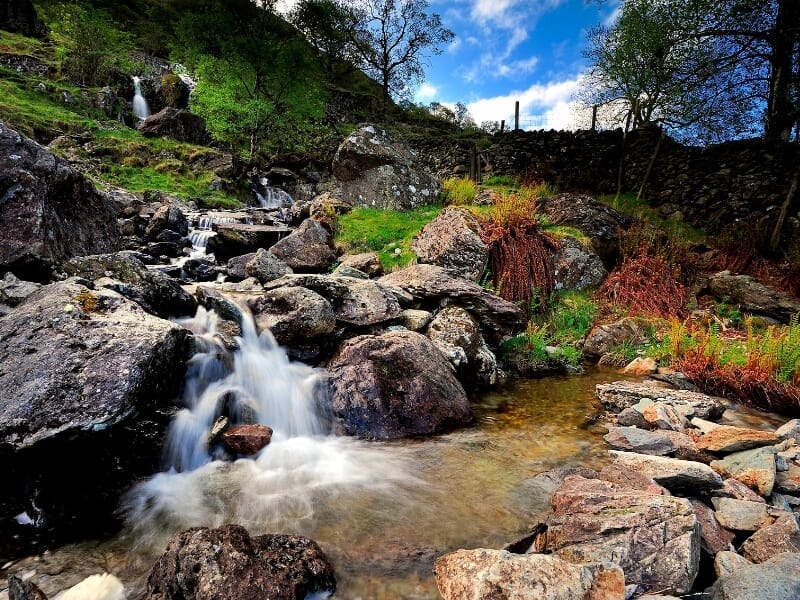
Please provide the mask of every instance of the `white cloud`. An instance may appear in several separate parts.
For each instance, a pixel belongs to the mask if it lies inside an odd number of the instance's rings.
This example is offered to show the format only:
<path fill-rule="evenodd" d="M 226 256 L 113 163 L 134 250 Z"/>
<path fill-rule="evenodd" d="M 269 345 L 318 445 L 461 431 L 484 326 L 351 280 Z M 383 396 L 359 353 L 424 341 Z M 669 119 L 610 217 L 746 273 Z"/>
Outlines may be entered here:
<path fill-rule="evenodd" d="M 430 84 L 424 83 L 420 87 L 416 92 L 415 97 L 416 102 L 423 102 L 433 100 L 437 96 L 438 92 L 438 88 Z"/>
<path fill-rule="evenodd" d="M 505 119 L 507 127 L 513 128 L 515 102 L 520 101 L 520 127 L 528 129 L 573 129 L 575 120 L 574 109 L 574 96 L 579 84 L 579 77 L 559 81 L 552 81 L 545 84 L 535 84 L 526 89 L 505 95 L 482 99 L 468 103 L 468 109 L 477 123 L 485 121 L 499 121 Z"/>

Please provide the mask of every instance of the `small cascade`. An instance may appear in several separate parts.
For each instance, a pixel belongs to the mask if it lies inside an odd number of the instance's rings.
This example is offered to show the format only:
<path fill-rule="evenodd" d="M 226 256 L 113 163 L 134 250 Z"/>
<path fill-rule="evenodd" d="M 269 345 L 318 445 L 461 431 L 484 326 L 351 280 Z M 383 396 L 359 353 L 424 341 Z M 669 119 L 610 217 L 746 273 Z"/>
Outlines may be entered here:
<path fill-rule="evenodd" d="M 150 116 L 150 109 L 148 104 L 141 91 L 141 79 L 137 76 L 133 76 L 134 88 L 134 95 L 132 103 L 132 108 L 133 112 L 138 118 L 143 120 Z"/>
<path fill-rule="evenodd" d="M 264 177 L 260 177 L 258 185 L 254 186 L 253 190 L 261 208 L 270 209 L 281 209 L 291 207 L 294 201 L 290 194 L 281 188 L 269 185 L 269 181 Z"/>
<path fill-rule="evenodd" d="M 213 226 L 217 224 L 235 223 L 239 221 L 234 217 L 215 216 L 203 215 L 198 218 L 197 226 L 189 230 L 189 238 L 193 246 L 192 257 L 205 256 L 208 240 L 216 235 Z"/>

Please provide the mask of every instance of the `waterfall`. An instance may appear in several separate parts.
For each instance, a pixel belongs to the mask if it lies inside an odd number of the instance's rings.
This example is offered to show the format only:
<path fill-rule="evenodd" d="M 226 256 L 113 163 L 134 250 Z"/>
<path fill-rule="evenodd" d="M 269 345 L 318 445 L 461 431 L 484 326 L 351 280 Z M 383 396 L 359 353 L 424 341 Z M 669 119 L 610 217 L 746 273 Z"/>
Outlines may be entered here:
<path fill-rule="evenodd" d="M 268 180 L 264 177 L 259 179 L 259 183 L 253 190 L 261 208 L 270 209 L 278 209 L 291 207 L 294 201 L 290 194 L 286 191 L 268 184 Z"/>
<path fill-rule="evenodd" d="M 193 246 L 192 257 L 199 257 L 205 255 L 208 240 L 217 234 L 213 229 L 214 224 L 236 223 L 237 219 L 233 217 L 227 217 L 203 215 L 198 218 L 197 226 L 191 229 L 188 236 Z"/>
<path fill-rule="evenodd" d="M 137 76 L 133 76 L 134 88 L 134 95 L 132 105 L 133 113 L 140 119 L 145 119 L 150 116 L 150 109 L 148 104 L 141 91 L 140 78 Z"/>

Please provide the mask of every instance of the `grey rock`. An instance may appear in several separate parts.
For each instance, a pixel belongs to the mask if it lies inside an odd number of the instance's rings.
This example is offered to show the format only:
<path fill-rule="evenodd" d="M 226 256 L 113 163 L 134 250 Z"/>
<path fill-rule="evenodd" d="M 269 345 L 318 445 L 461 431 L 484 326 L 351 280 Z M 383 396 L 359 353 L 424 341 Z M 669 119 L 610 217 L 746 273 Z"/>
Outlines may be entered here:
<path fill-rule="evenodd" d="M 794 439 L 800 444 L 800 419 L 792 419 L 777 429 L 775 433 L 780 440 Z"/>
<path fill-rule="evenodd" d="M 339 257 L 340 267 L 349 267 L 365 273 L 370 277 L 376 277 L 383 274 L 383 267 L 377 254 L 372 252 L 353 255 L 344 255 Z"/>
<path fill-rule="evenodd" d="M 800 554 L 792 553 L 783 553 L 761 564 L 748 566 L 741 565 L 732 573 L 721 577 L 715 585 L 712 594 L 712 600 L 752 600 L 757 598 L 761 600 L 787 600 L 800 597 Z"/>
<path fill-rule="evenodd" d="M 726 408 L 717 398 L 695 392 L 658 387 L 650 384 L 621 381 L 605 384 L 597 384 L 596 389 L 596 396 L 606 409 L 617 412 L 634 405 L 645 399 L 668 404 L 674 408 L 681 414 L 687 418 L 698 417 L 705 419 L 715 419 L 720 417 Z"/>
<path fill-rule="evenodd" d="M 554 290 L 582 290 L 599 286 L 606 279 L 608 273 L 601 259 L 593 249 L 571 236 L 559 237 L 559 248 L 550 254 L 553 267 L 554 285 Z"/>
<path fill-rule="evenodd" d="M 48 600 L 47 597 L 39 587 L 31 581 L 25 580 L 13 575 L 8 578 L 8 600 Z"/>
<path fill-rule="evenodd" d="M 637 320 L 630 318 L 624 318 L 614 323 L 595 325 L 586 337 L 584 341 L 583 353 L 588 358 L 598 359 L 613 349 L 628 341 L 634 343 L 643 342 L 646 338 L 646 332 Z"/>
<path fill-rule="evenodd" d="M 368 275 L 362 271 L 345 265 L 340 265 L 336 267 L 332 273 L 332 275 L 342 277 L 347 277 L 359 279 L 369 279 Z"/>
<path fill-rule="evenodd" d="M 245 275 L 248 277 L 254 277 L 262 283 L 271 281 L 285 275 L 293 273 L 292 269 L 284 262 L 271 252 L 261 247 L 253 256 L 251 260 L 245 265 Z"/>
<path fill-rule="evenodd" d="M 290 286 L 277 288 L 266 292 L 261 296 L 248 300 L 248 305 L 252 312 L 259 330 L 269 329 L 281 345 L 289 345 L 332 333 L 335 329 L 336 321 L 333 309 L 327 300 L 312 290 L 302 287 Z"/>
<path fill-rule="evenodd" d="M 160 234 L 166 230 L 172 231 L 184 237 L 188 235 L 189 223 L 187 218 L 179 207 L 173 204 L 163 204 L 152 216 L 144 234 L 148 240 L 155 240 Z"/>
<path fill-rule="evenodd" d="M 734 537 L 733 533 L 721 527 L 712 509 L 698 499 L 690 499 L 694 511 L 700 526 L 701 534 L 701 546 L 711 557 L 716 556 L 718 552 L 733 550 L 732 544 Z"/>
<path fill-rule="evenodd" d="M 256 252 L 253 252 L 233 257 L 228 260 L 226 266 L 229 281 L 239 281 L 248 277 L 246 269 L 248 264 L 255 256 Z"/>
<path fill-rule="evenodd" d="M 727 529 L 735 531 L 754 531 L 772 524 L 773 520 L 771 516 L 767 504 L 727 498 L 711 498 L 716 512 L 716 517 L 720 524 Z"/>
<path fill-rule="evenodd" d="M 722 478 L 707 465 L 696 462 L 664 457 L 646 455 L 612 450 L 608 452 L 613 457 L 613 462 L 645 475 L 651 478 L 671 491 L 682 490 L 711 490 L 723 487 Z"/>
<path fill-rule="evenodd" d="M 479 235 L 480 226 L 472 213 L 463 208 L 447 207 L 432 221 L 426 224 L 412 243 L 412 249 L 417 255 L 420 262 L 437 265 L 456 275 L 476 282 L 485 270 L 488 258 L 488 249 Z"/>
<path fill-rule="evenodd" d="M 762 284 L 751 277 L 746 275 L 734 275 L 727 271 L 723 271 L 709 277 L 708 287 L 712 294 L 718 299 L 737 306 L 743 311 L 753 315 L 758 315 L 770 318 L 784 324 L 788 323 L 792 316 L 800 312 L 800 303 L 781 291 Z"/>
<path fill-rule="evenodd" d="M 733 551 L 721 551 L 715 555 L 714 563 L 714 567 L 717 577 L 722 578 L 736 572 L 743 567 L 746 567 L 753 564 L 750 561 Z"/>
<path fill-rule="evenodd" d="M 13 273 L 8 271 L 0 282 L 0 303 L 13 307 L 18 305 L 26 298 L 41 287 L 41 284 L 19 280 Z"/>
<path fill-rule="evenodd" d="M 312 219 L 306 219 L 296 230 L 270 247 L 269 251 L 291 268 L 298 271 L 325 271 L 337 260 L 331 231 L 322 222 Z"/>
<path fill-rule="evenodd" d="M 612 427 L 603 439 L 613 448 L 620 450 L 630 451 L 639 453 L 655 455 L 666 455 L 674 453 L 676 448 L 670 439 L 660 433 L 643 430 L 636 427 Z"/>
<path fill-rule="evenodd" d="M 286 225 L 227 223 L 213 226 L 218 234 L 210 238 L 207 243 L 207 253 L 214 254 L 218 261 L 226 261 L 234 257 L 255 252 L 260 248 L 269 248 L 292 232 Z"/>
<path fill-rule="evenodd" d="M 179 141 L 202 145 L 209 141 L 209 135 L 206 129 L 206 123 L 203 117 L 187 110 L 167 107 L 148 117 L 138 125 L 139 131 L 147 137 L 167 137 Z"/>
<path fill-rule="evenodd" d="M 712 468 L 726 477 L 731 477 L 756 490 L 761 496 L 768 497 L 772 492 L 776 478 L 775 456 L 776 452 L 775 448 L 771 446 L 733 453 L 724 458 L 711 463 Z"/>

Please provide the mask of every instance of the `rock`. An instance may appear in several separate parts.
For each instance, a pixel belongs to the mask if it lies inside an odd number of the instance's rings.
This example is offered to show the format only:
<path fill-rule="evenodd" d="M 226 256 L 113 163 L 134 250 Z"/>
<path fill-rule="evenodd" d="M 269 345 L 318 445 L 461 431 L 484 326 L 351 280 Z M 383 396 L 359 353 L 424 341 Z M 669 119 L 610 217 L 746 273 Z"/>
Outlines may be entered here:
<path fill-rule="evenodd" d="M 148 240 L 155 240 L 163 231 L 168 230 L 174 232 L 184 237 L 188 235 L 189 227 L 189 223 L 187 218 L 178 206 L 171 204 L 163 204 L 152 216 L 144 234 Z"/>
<path fill-rule="evenodd" d="M 690 420 L 690 424 L 697 429 L 703 434 L 711 432 L 723 426 L 718 423 L 716 423 L 702 419 L 698 417 L 694 417 Z"/>
<path fill-rule="evenodd" d="M 440 352 L 427 338 L 415 332 L 393 331 L 377 336 L 359 336 L 345 342 L 328 363 L 330 399 L 333 410 L 348 434 L 372 438 L 389 439 L 420 435 L 427 435 L 466 425 L 472 421 L 472 413 L 463 389 Z"/>
<path fill-rule="evenodd" d="M 339 267 L 349 267 L 365 273 L 370 277 L 376 277 L 383 274 L 383 267 L 377 254 L 372 252 L 353 255 L 344 255 L 339 258 L 340 263 Z"/>
<path fill-rule="evenodd" d="M 335 329 L 336 319 L 330 303 L 317 293 L 307 288 L 295 286 L 288 286 L 267 291 L 261 296 L 249 299 L 247 303 L 254 316 L 256 324 L 260 330 L 269 329 L 280 345 L 289 345 L 332 333 Z"/>
<path fill-rule="evenodd" d="M 435 316 L 428 326 L 426 335 L 442 353 L 454 368 L 457 376 L 467 387 L 487 388 L 496 385 L 503 374 L 498 368 L 496 358 L 483 339 L 479 325 L 466 310 L 455 306 L 445 308 Z"/>
<path fill-rule="evenodd" d="M 433 318 L 433 314 L 431 312 L 412 309 L 406 309 L 401 312 L 400 319 L 401 324 L 408 329 L 414 331 L 421 331 L 430 323 Z"/>
<path fill-rule="evenodd" d="M 442 267 L 454 275 L 477 282 L 485 270 L 488 259 L 488 249 L 479 236 L 480 226 L 474 215 L 466 209 L 454 207 L 446 207 L 434 220 L 425 225 L 412 243 L 412 250 L 417 254 L 419 262 L 432 264 Z"/>
<path fill-rule="evenodd" d="M 719 426 L 705 433 L 696 440 L 699 448 L 713 452 L 728 453 L 775 444 L 780 440 L 775 433 L 739 427 L 725 426 Z"/>
<path fill-rule="evenodd" d="M 657 370 L 657 364 L 653 358 L 649 357 L 637 357 L 624 367 L 623 372 L 629 375 L 649 375 L 655 373 Z"/>
<path fill-rule="evenodd" d="M 724 480 L 724 484 L 720 494 L 723 497 L 729 497 L 734 499 L 745 500 L 755 502 L 766 503 L 765 499 L 741 482 L 735 479 L 729 478 Z"/>
<path fill-rule="evenodd" d="M 774 447 L 770 446 L 753 450 L 737 452 L 719 460 L 711 462 L 711 467 L 725 477 L 731 477 L 756 490 L 762 496 L 766 497 L 770 495 L 774 486 L 776 477 L 775 458 L 776 451 Z"/>
<path fill-rule="evenodd" d="M 698 525 L 690 503 L 684 499 L 671 496 L 653 494 L 600 480 L 571 476 L 555 491 L 552 501 L 553 513 L 546 521 L 547 529 L 543 541 L 536 541 L 539 550 L 573 563 L 600 562 L 612 561 L 623 569 L 626 582 L 641 584 L 651 589 L 680 594 L 688 592 L 697 574 L 700 554 Z"/>
<path fill-rule="evenodd" d="M 276 256 L 292 269 L 298 271 L 325 271 L 337 260 L 331 231 L 322 222 L 312 219 L 306 219 L 296 230 L 269 248 L 270 252 Z"/>
<path fill-rule="evenodd" d="M 406 210 L 434 202 L 438 197 L 442 187 L 439 181 L 429 173 L 406 146 L 395 141 L 379 125 L 363 124 L 344 140 L 337 150 L 332 163 L 333 184 L 337 196 L 352 205 L 399 210 Z"/>
<path fill-rule="evenodd" d="M 236 525 L 226 525 L 218 529 L 198 528 L 189 529 L 173 536 L 164 552 L 151 569 L 147 582 L 147 599 L 152 600 L 169 600 L 180 598 L 187 600 L 211 600 L 225 598 L 241 600 L 253 600 L 267 598 L 274 600 L 296 600 L 336 590 L 336 582 L 332 566 L 318 545 L 310 539 L 297 536 L 272 534 L 250 537 L 243 527 Z"/>
<path fill-rule="evenodd" d="M 630 451 L 639 453 L 655 455 L 665 455 L 674 453 L 676 449 L 675 445 L 665 436 L 656 432 L 652 432 L 632 427 L 612 427 L 603 439 L 613 448 L 620 450 Z"/>
<path fill-rule="evenodd" d="M 754 563 L 763 563 L 778 554 L 785 552 L 800 553 L 800 530 L 798 526 L 797 517 L 790 513 L 780 518 L 774 523 L 757 531 L 742 544 L 741 550 L 744 557 Z"/>
<path fill-rule="evenodd" d="M 80 582 L 63 593 L 58 595 L 59 600 L 86 600 L 90 598 L 97 600 L 126 600 L 127 596 L 122 583 L 116 576 L 108 573 L 104 573 L 90 576 Z"/>
<path fill-rule="evenodd" d="M 792 553 L 784 553 L 758 565 L 740 565 L 733 573 L 720 577 L 714 587 L 711 600 L 787 600 L 800 597 L 800 554 Z"/>
<path fill-rule="evenodd" d="M 326 192 L 317 196 L 310 202 L 308 211 L 311 218 L 323 221 L 328 220 L 335 216 L 345 214 L 351 211 L 353 206 L 350 202 L 337 197 L 329 192 Z"/>
<path fill-rule="evenodd" d="M 88 536 L 109 526 L 120 495 L 137 477 L 153 474 L 161 461 L 161 446 L 168 418 L 163 409 L 169 408 L 182 380 L 189 349 L 188 331 L 173 323 L 148 315 L 138 305 L 107 289 L 93 290 L 73 279 L 41 288 L 10 314 L 0 319 L 0 456 L 4 470 L 4 482 L 0 496 L 0 538 L 12 539 L 8 530 L 13 516 L 26 511 L 44 529 L 66 536 Z M 81 494 L 64 494 L 67 489 L 81 489 Z"/>
<path fill-rule="evenodd" d="M 798 443 L 800 443 L 800 419 L 792 419 L 780 427 L 775 431 L 775 435 L 781 440 L 793 439 Z"/>
<path fill-rule="evenodd" d="M 228 260 L 226 266 L 228 279 L 232 281 L 240 281 L 248 277 L 247 270 L 247 265 L 252 261 L 256 254 L 254 251 L 243 255 L 233 257 Z"/>
<path fill-rule="evenodd" d="M 269 248 L 292 231 L 284 225 L 251 225 L 240 223 L 215 224 L 217 235 L 210 238 L 207 243 L 207 253 L 214 254 L 218 261 L 225 261 L 241 255 L 255 252 L 260 248 Z"/>
<path fill-rule="evenodd" d="M 746 275 L 733 275 L 728 271 L 723 271 L 709 277 L 708 288 L 717 300 L 738 306 L 740 310 L 749 314 L 766 317 L 783 324 L 788 324 L 792 316 L 800 312 L 800 303 L 781 291 L 762 284 L 751 277 Z"/>
<path fill-rule="evenodd" d="M 348 266 L 340 265 L 335 268 L 331 274 L 335 276 L 344 277 L 349 277 L 359 279 L 369 279 L 369 276 L 363 272 Z"/>
<path fill-rule="evenodd" d="M 407 267 L 381 277 L 378 281 L 382 284 L 399 288 L 410 294 L 418 301 L 441 302 L 445 300 L 450 304 L 464 308 L 478 320 L 485 336 L 493 343 L 498 343 L 504 338 L 524 329 L 526 322 L 526 316 L 523 310 L 513 304 L 485 290 L 475 283 L 452 275 L 439 266 L 419 264 Z"/>
<path fill-rule="evenodd" d="M 651 478 L 671 491 L 690 490 L 688 491 L 711 490 L 723 487 L 722 478 L 708 466 L 704 464 L 696 462 L 664 457 L 646 455 L 612 450 L 608 452 L 612 456 L 614 464 L 618 464 L 645 475 Z"/>
<path fill-rule="evenodd" d="M 18 305 L 32 293 L 41 288 L 41 284 L 19 280 L 13 273 L 8 271 L 0 282 L 0 303 L 13 307 Z"/>
<path fill-rule="evenodd" d="M 48 30 L 45 24 L 38 16 L 35 8 L 31 0 L 6 0 L 0 4 L 0 29 L 28 37 L 42 38 L 46 37 Z"/>
<path fill-rule="evenodd" d="M 768 507 L 765 503 L 753 502 L 742 500 L 714 497 L 712 501 L 716 512 L 716 518 L 721 525 L 727 529 L 735 531 L 754 531 L 772 524 L 774 520 L 770 515 Z"/>
<path fill-rule="evenodd" d="M 551 253 L 551 260 L 553 268 L 554 290 L 582 290 L 599 286 L 609 274 L 597 253 L 589 246 L 585 245 L 570 235 L 558 239 L 559 244 L 557 249 Z"/>
<path fill-rule="evenodd" d="M 746 566 L 753 565 L 750 561 L 733 551 L 721 551 L 715 556 L 714 563 L 715 572 L 718 578 L 727 576 Z"/>
<path fill-rule="evenodd" d="M 99 286 L 113 290 L 134 301 L 147 311 L 163 318 L 192 315 L 196 312 L 197 304 L 193 297 L 174 280 L 160 272 L 147 269 L 144 264 L 128 251 L 111 254 L 87 256 L 73 258 L 62 266 L 67 275 L 82 277 L 96 282 Z"/>
<path fill-rule="evenodd" d="M 598 359 L 610 351 L 626 342 L 638 343 L 646 341 L 646 333 L 640 322 L 635 319 L 626 317 L 614 323 L 597 325 L 592 328 L 584 340 L 583 355 L 591 359 Z"/>
<path fill-rule="evenodd" d="M 49 600 L 42 590 L 31 581 L 21 579 L 17 576 L 11 575 L 8 579 L 8 600 Z"/>
<path fill-rule="evenodd" d="M 707 464 L 711 462 L 715 457 L 698 449 L 693 439 L 684 433 L 676 431 L 664 430 L 659 430 L 658 434 L 665 437 L 671 441 L 676 448 L 673 456 L 685 460 L 700 462 Z"/>
<path fill-rule="evenodd" d="M 167 137 L 177 141 L 200 145 L 206 144 L 209 140 L 205 119 L 199 115 L 186 110 L 166 107 L 160 111 L 148 117 L 137 126 L 140 132 L 147 137 Z"/>
<path fill-rule="evenodd" d="M 724 405 L 717 399 L 707 395 L 695 392 L 657 387 L 651 384 L 621 381 L 596 385 L 596 395 L 602 404 L 604 408 L 617 412 L 634 405 L 645 399 L 668 404 L 674 408 L 686 418 L 699 417 L 706 419 L 715 419 L 721 417 L 725 409 Z"/>
<path fill-rule="evenodd" d="M 267 292 L 283 287 L 302 287 L 312 290 L 327 300 L 331 304 L 336 320 L 349 325 L 360 326 L 373 325 L 397 318 L 401 313 L 400 305 L 390 289 L 373 280 L 359 280 L 351 278 L 308 274 L 310 275 L 288 275 L 267 283 L 264 287 Z"/>
<path fill-rule="evenodd" d="M 202 306 L 209 310 L 213 310 L 220 319 L 231 321 L 235 322 L 241 326 L 243 318 L 242 313 L 242 308 L 236 303 L 219 293 L 216 289 L 206 286 L 198 286 L 195 293 L 198 303 Z"/>
<path fill-rule="evenodd" d="M 213 263 L 213 257 L 209 258 L 189 258 L 183 263 L 181 276 L 185 281 L 204 282 L 216 281 L 220 276 L 225 274 L 225 270 L 221 267 L 219 267 Z"/>
<path fill-rule="evenodd" d="M 692 498 L 690 500 L 696 517 L 700 526 L 701 536 L 701 546 L 712 557 L 716 556 L 718 552 L 733 550 L 732 543 L 734 539 L 734 535 L 729 531 L 722 528 L 716 518 L 712 509 L 699 500 Z"/>
<path fill-rule="evenodd" d="M 53 263 L 59 263 L 75 256 L 116 251 L 120 241 L 117 225 L 118 206 L 104 194 L 98 192 L 89 180 L 63 160 L 29 139 L 18 134 L 0 122 L 0 272 L 10 270 L 20 278 L 44 283 L 50 279 Z"/>
<path fill-rule="evenodd" d="M 688 422 L 685 416 L 680 413 L 670 404 L 663 402 L 651 402 L 644 400 L 632 408 L 640 411 L 647 424 L 652 428 L 657 429 L 684 432 L 688 426 Z"/>
<path fill-rule="evenodd" d="M 600 257 L 605 267 L 610 270 L 614 267 L 619 251 L 619 245 L 620 233 L 628 228 L 633 222 L 632 218 L 599 203 L 590 196 L 584 194 L 564 193 L 548 198 L 540 199 L 537 204 L 537 211 L 548 218 L 553 224 L 570 226 L 578 229 L 588 236 L 595 251 Z"/>
<path fill-rule="evenodd" d="M 293 274 L 293 269 L 271 252 L 261 247 L 256 253 L 252 255 L 252 259 L 245 265 L 245 275 L 248 277 L 254 277 L 262 283 L 268 282 L 288 274 Z"/>
<path fill-rule="evenodd" d="M 637 490 L 657 495 L 671 495 L 668 490 L 658 484 L 651 478 L 622 466 L 613 464 L 607 466 L 602 469 L 597 478 L 604 481 L 622 486 L 626 489 Z"/>
<path fill-rule="evenodd" d="M 244 424 L 230 427 L 220 434 L 221 440 L 224 446 L 233 453 L 243 455 L 249 455 L 256 454 L 270 443 L 272 437 L 273 431 L 270 427 L 264 425 L 254 424 Z"/>
<path fill-rule="evenodd" d="M 619 426 L 630 427 L 635 427 L 646 430 L 649 430 L 649 425 L 640 411 L 633 408 L 626 408 L 617 415 L 617 423 Z"/>
<path fill-rule="evenodd" d="M 477 549 L 473 550 L 459 550 L 440 557 L 435 561 L 434 570 L 438 589 L 445 600 L 490 600 L 494 598 L 508 600 L 542 599 L 553 600 L 623 600 L 625 596 L 624 575 L 619 567 L 609 563 L 573 564 L 551 556 L 536 554 L 519 555 L 500 550 Z"/>
<path fill-rule="evenodd" d="M 800 494 L 800 466 L 795 463 L 790 463 L 788 471 L 778 472 L 776 474 L 774 489 L 780 492 L 792 494 Z"/>

